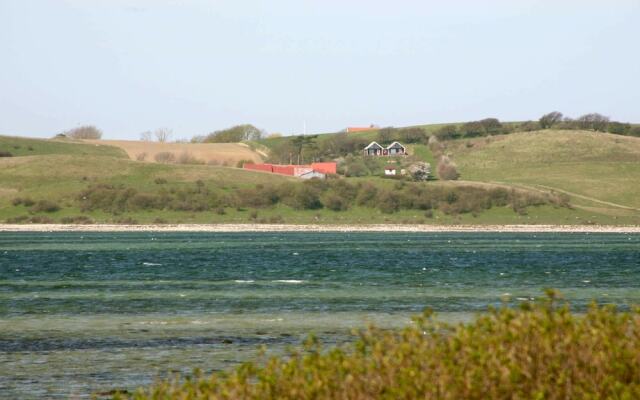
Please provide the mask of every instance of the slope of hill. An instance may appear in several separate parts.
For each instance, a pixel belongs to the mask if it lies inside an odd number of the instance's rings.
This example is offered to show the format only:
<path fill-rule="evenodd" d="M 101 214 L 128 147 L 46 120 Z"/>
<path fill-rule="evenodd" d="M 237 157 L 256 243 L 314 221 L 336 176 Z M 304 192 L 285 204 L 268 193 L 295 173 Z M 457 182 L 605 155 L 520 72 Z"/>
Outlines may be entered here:
<path fill-rule="evenodd" d="M 241 143 L 166 143 L 137 141 L 115 140 L 97 140 L 88 142 L 95 144 L 110 145 L 124 150 L 130 159 L 148 162 L 155 162 L 155 158 L 158 153 L 170 153 L 179 162 L 181 158 L 192 163 L 212 164 L 217 165 L 236 166 L 238 162 L 245 161 L 261 162 L 263 157 L 257 152 L 252 150 L 248 145 Z"/>
<path fill-rule="evenodd" d="M 452 155 L 464 179 L 487 182 L 500 182 L 523 186 L 535 187 L 566 192 L 574 198 L 574 203 L 595 209 L 624 210 L 631 212 L 635 209 L 640 210 L 640 138 L 583 131 L 563 131 L 547 130 L 537 132 L 523 133 L 468 140 L 458 140 L 447 143 L 446 152 Z"/>
<path fill-rule="evenodd" d="M 121 158 L 127 158 L 126 153 L 119 148 L 111 146 L 106 143 L 89 143 L 81 141 L 50 139 L 36 139 L 7 136 L 0 136 L 0 151 L 8 152 L 15 156 L 30 156 L 55 154 L 106 156 Z"/>

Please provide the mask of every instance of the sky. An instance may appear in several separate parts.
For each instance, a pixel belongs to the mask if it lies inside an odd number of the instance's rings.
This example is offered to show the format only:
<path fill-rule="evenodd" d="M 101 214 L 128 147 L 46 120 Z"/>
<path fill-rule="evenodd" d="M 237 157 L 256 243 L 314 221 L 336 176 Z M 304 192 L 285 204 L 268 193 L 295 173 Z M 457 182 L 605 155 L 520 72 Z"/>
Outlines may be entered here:
<path fill-rule="evenodd" d="M 96 125 L 108 139 L 137 139 L 142 131 L 171 128 L 176 139 L 201 135 L 237 124 L 250 123 L 271 133 L 293 134 L 306 133 L 335 132 L 349 126 L 397 126 L 464 121 L 493 117 L 506 121 L 536 119 L 544 113 L 557 110 L 574 117 L 595 111 L 620 121 L 640 122 L 640 0 L 520 0 L 452 1 L 357 0 L 0 0 L 0 134 L 46 137 L 83 124 Z"/>

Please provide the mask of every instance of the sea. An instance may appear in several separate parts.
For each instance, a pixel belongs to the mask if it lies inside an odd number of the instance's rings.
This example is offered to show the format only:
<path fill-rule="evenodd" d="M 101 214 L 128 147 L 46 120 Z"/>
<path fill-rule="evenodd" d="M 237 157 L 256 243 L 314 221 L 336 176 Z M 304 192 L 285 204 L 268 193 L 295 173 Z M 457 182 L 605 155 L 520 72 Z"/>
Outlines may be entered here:
<path fill-rule="evenodd" d="M 556 288 L 576 312 L 583 312 L 592 301 L 617 305 L 623 311 L 640 303 L 640 234 L 602 233 L 282 233 L 185 233 L 1 232 L 0 237 L 0 398 L 15 399 L 48 398 L 88 398 L 118 389 L 131 391 L 167 377 L 191 375 L 196 368 L 206 373 L 227 370 L 247 360 L 260 362 L 270 355 L 286 354 L 312 333 L 328 346 L 344 344 L 353 339 L 353 332 L 370 324 L 388 328 L 400 328 L 410 323 L 411 317 L 430 307 L 440 320 L 463 324 L 491 307 L 511 306 L 543 297 L 545 288 Z"/>

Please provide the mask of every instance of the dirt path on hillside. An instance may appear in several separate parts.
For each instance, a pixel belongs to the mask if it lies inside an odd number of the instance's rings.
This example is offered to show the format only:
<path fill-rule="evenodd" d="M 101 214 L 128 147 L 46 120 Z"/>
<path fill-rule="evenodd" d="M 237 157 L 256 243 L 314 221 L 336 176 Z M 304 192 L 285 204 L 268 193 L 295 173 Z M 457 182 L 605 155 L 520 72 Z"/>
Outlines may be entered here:
<path fill-rule="evenodd" d="M 624 205 L 606 201 L 591 197 L 572 192 L 557 188 L 549 186 L 537 184 L 527 184 L 513 183 L 499 182 L 495 181 L 494 183 L 529 189 L 538 191 L 543 192 L 542 188 L 543 189 L 549 190 L 568 195 L 574 197 L 589 201 L 608 206 L 627 210 L 640 212 L 640 209 Z"/>

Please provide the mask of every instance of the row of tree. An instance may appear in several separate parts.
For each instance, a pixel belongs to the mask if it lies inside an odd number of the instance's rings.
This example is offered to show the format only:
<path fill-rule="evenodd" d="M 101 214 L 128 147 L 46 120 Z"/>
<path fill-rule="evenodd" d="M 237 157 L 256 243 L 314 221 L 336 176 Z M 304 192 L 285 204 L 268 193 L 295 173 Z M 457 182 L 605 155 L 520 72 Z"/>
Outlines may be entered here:
<path fill-rule="evenodd" d="M 230 128 L 215 131 L 203 136 L 196 136 L 190 140 L 194 143 L 236 143 L 248 140 L 261 140 L 265 134 L 264 131 L 250 124 L 240 124 L 242 125 L 237 125 Z"/>
<path fill-rule="evenodd" d="M 540 129 L 544 129 L 557 128 L 555 129 L 589 130 L 601 132 L 607 132 L 615 134 L 623 135 L 640 136 L 640 126 L 634 126 L 628 123 L 624 123 L 616 121 L 611 121 L 609 117 L 603 115 L 598 113 L 589 113 L 574 119 L 564 116 L 561 112 L 555 111 L 544 115 L 538 121 Z"/>

